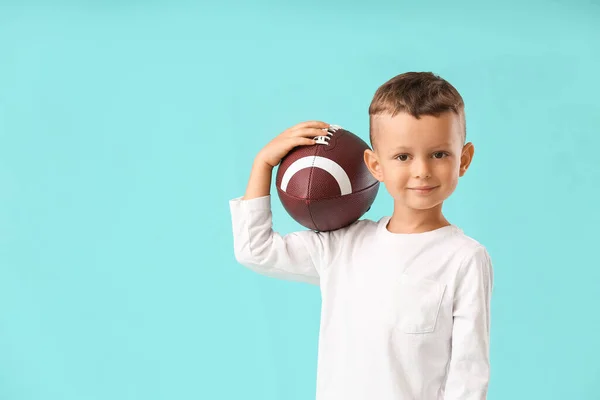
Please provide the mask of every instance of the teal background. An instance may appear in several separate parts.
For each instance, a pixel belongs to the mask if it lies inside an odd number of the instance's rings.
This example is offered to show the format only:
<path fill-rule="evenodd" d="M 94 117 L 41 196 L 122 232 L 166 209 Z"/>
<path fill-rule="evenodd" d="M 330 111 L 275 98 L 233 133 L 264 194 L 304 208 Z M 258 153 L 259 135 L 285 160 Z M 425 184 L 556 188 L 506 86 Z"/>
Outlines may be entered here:
<path fill-rule="evenodd" d="M 320 298 L 318 287 L 261 277 L 235 263 L 228 200 L 243 194 L 255 152 L 280 131 L 303 120 L 320 119 L 343 126 L 368 139 L 368 105 L 379 84 L 404 71 L 434 71 L 456 86 L 466 101 L 468 138 L 477 148 L 472 166 L 444 207 L 448 218 L 486 246 L 494 261 L 495 283 L 492 311 L 492 377 L 488 399 L 597 399 L 600 377 L 598 232 L 600 89 L 600 5 L 591 1 L 472 2 L 310 1 L 199 2 L 126 0 L 98 2 L 0 2 L 0 400 L 314 399 Z M 300 229 L 273 197 L 275 228 L 283 233 Z M 391 200 L 384 188 L 366 217 L 375 219 L 391 213 Z"/>

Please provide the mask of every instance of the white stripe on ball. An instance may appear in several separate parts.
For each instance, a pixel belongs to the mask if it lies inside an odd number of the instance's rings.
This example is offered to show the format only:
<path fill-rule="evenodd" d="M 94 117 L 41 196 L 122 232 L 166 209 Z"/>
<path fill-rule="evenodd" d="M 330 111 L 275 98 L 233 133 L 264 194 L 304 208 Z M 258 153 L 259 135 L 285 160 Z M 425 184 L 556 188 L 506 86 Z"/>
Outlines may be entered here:
<path fill-rule="evenodd" d="M 292 163 L 285 172 L 282 178 L 281 189 L 285 192 L 292 177 L 299 171 L 306 168 L 314 167 L 319 168 L 329 173 L 337 182 L 341 192 L 341 196 L 352 193 L 351 182 L 347 174 L 341 166 L 328 158 L 317 156 L 308 156 L 299 159 Z"/>

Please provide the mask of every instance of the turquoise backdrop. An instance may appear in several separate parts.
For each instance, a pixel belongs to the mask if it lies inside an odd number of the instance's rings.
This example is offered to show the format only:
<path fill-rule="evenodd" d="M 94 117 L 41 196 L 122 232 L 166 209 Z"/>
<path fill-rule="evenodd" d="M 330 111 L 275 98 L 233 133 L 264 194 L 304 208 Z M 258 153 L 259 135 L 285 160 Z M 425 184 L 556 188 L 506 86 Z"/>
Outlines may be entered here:
<path fill-rule="evenodd" d="M 491 400 L 597 400 L 600 376 L 599 247 L 600 143 L 600 4 L 593 1 L 386 1 L 228 1 L 211 3 L 173 0 L 73 1 L 34 2 L 0 0 L 0 400 L 148 400 L 219 399 L 302 400 L 314 398 L 320 299 L 317 287 L 262 277 L 241 267 L 234 260 L 228 200 L 243 194 L 253 158 L 260 148 L 282 130 L 303 120 L 318 119 L 341 125 L 368 139 L 368 104 L 379 84 L 404 71 L 433 71 L 456 85 L 466 101 L 468 136 L 477 149 L 471 168 L 445 206 L 447 217 L 489 248 L 495 266 L 491 351 L 492 361 Z M 275 195 L 272 202 L 276 229 L 283 233 L 302 228 L 287 215 Z M 384 188 L 366 217 L 376 219 L 391 212 L 391 200 Z"/>

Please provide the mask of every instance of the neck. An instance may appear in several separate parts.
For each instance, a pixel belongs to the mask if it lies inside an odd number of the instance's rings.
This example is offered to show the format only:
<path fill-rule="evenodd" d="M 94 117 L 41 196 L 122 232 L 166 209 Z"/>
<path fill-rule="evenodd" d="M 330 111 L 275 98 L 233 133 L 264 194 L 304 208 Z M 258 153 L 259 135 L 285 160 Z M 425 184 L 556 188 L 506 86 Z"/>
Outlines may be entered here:
<path fill-rule="evenodd" d="M 429 231 L 450 225 L 442 213 L 442 203 L 430 209 L 418 210 L 409 208 L 404 205 L 394 204 L 394 212 L 387 226 L 388 230 L 393 233 L 420 233 Z"/>

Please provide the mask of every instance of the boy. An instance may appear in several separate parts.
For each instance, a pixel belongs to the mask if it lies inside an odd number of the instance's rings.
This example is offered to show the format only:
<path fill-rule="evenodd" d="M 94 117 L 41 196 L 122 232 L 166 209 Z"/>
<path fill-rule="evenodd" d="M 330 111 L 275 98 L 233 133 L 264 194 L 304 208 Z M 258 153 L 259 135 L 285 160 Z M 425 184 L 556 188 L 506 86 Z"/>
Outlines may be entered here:
<path fill-rule="evenodd" d="M 463 98 L 451 84 L 432 73 L 410 72 L 396 76 L 377 89 L 369 109 L 371 150 L 365 150 L 364 161 L 374 177 L 384 184 L 394 201 L 393 213 L 376 221 L 362 219 L 345 228 L 330 232 L 299 231 L 283 236 L 273 231 L 270 207 L 271 171 L 294 146 L 315 145 L 311 138 L 322 134 L 330 125 L 319 121 L 308 121 L 290 128 L 271 141 L 256 156 L 245 195 L 230 201 L 236 260 L 245 266 L 265 275 L 320 285 L 322 301 L 316 400 L 480 400 L 486 398 L 490 371 L 489 357 L 490 303 L 493 276 L 491 260 L 484 246 L 466 235 L 442 215 L 442 203 L 451 195 L 470 164 L 475 147 L 467 141 Z"/>

